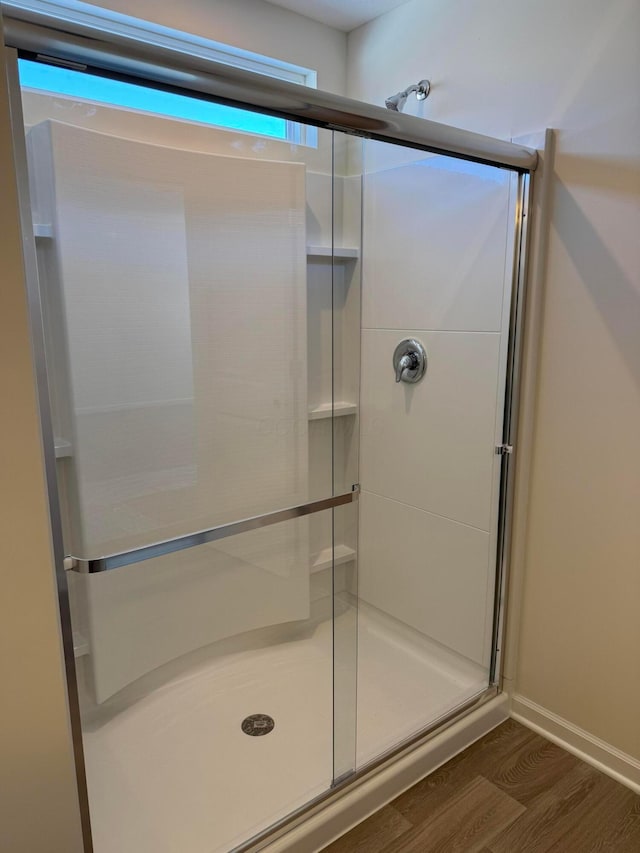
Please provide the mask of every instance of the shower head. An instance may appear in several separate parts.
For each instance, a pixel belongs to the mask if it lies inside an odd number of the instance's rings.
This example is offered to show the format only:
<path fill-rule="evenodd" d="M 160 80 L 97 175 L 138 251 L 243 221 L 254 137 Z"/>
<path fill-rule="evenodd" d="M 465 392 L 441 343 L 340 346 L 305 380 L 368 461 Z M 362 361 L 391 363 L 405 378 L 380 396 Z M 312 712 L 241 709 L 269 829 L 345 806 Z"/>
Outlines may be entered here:
<path fill-rule="evenodd" d="M 429 94 L 431 85 L 429 80 L 425 79 L 408 87 L 404 90 L 390 97 L 385 100 L 385 105 L 388 109 L 401 112 L 410 93 L 415 92 L 417 100 L 424 100 Z"/>

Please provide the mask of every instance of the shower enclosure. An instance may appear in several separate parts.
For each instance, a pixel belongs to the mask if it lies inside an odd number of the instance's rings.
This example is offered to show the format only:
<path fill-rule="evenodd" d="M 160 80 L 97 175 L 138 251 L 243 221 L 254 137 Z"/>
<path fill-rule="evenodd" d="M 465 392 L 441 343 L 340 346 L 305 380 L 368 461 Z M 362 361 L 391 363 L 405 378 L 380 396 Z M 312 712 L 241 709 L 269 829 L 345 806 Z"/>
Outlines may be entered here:
<path fill-rule="evenodd" d="M 510 488 L 509 466 L 522 294 L 524 227 L 533 152 L 341 99 L 170 53 L 13 23 L 7 41 L 15 47 L 13 119 L 26 129 L 22 199 L 32 224 L 25 255 L 40 315 L 43 433 L 51 483 L 52 525 L 59 566 L 62 615 L 81 796 L 87 798 L 86 847 L 100 853 L 239 850 L 268 837 L 270 831 L 407 743 L 496 693 L 500 679 L 499 655 Z M 161 88 L 171 97 L 220 102 L 237 113 L 237 130 L 66 95 L 17 82 L 30 63 L 54 62 L 72 75 L 117 78 L 124 86 Z M 241 128 L 247 115 L 273 122 L 254 131 Z"/>

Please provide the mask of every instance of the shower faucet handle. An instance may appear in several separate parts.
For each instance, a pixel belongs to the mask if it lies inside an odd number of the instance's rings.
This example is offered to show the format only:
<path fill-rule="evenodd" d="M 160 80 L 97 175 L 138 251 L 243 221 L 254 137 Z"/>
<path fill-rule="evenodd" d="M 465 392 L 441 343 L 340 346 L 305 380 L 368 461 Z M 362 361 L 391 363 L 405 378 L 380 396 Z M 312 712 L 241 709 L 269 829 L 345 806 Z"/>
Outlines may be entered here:
<path fill-rule="evenodd" d="M 393 356 L 393 364 L 395 372 L 395 378 L 396 382 L 404 382 L 412 384 L 418 382 L 424 375 L 427 365 L 427 356 L 423 345 L 415 339 L 405 339 L 396 346 Z"/>
<path fill-rule="evenodd" d="M 401 381 L 405 370 L 414 370 L 418 365 L 418 359 L 414 352 L 410 354 L 406 354 L 402 356 L 395 366 L 396 381 L 397 383 Z"/>

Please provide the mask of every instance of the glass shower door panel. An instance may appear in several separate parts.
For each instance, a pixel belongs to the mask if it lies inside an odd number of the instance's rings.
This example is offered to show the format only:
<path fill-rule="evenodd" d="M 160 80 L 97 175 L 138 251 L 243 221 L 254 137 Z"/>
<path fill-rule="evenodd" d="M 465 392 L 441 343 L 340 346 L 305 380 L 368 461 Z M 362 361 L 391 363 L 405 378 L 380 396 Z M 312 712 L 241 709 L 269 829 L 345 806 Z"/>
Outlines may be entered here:
<path fill-rule="evenodd" d="M 500 461 L 494 450 L 501 441 L 509 319 L 513 218 L 511 174 L 504 170 L 367 141 L 364 183 L 364 241 L 360 482 L 358 696 L 358 763 L 362 765 L 488 687 L 492 637 Z M 416 339 L 426 352 L 426 373 L 417 383 L 410 382 L 413 364 L 393 366 L 397 345 Z"/>
<path fill-rule="evenodd" d="M 238 634 L 236 620 L 252 618 L 278 596 L 284 609 L 301 567 L 308 559 L 308 518 L 301 518 L 98 575 L 70 573 L 75 603 L 83 599 L 90 624 L 89 655 L 81 659 L 81 712 L 91 818 L 95 853 L 177 853 L 226 853 L 330 788 L 332 780 L 332 618 L 300 613 L 296 620 Z M 148 635 L 159 622 L 164 630 L 154 638 L 168 662 L 150 669 Z M 232 635 L 212 645 L 206 630 L 213 621 Z M 235 584 L 240 581 L 248 587 L 242 612 L 229 604 L 237 601 Z M 138 616 L 123 635 L 117 617 L 133 608 Z M 188 635 L 193 650 L 175 658 L 175 646 Z M 111 689 L 115 681 L 127 684 L 108 698 L 95 691 Z"/>
<path fill-rule="evenodd" d="M 325 510 L 172 552 L 163 542 L 350 492 L 355 479 L 357 404 L 341 405 L 354 397 L 334 361 L 339 326 L 337 300 L 353 300 L 331 257 L 337 208 L 333 173 L 334 133 L 319 130 L 315 148 L 111 107 L 66 102 L 63 96 L 24 90 L 30 177 L 66 551 L 92 572 L 68 572 L 95 852 L 227 851 L 329 788 L 336 773 L 334 668 L 349 653 L 349 757 L 337 771 L 354 769 L 354 698 L 353 630 L 333 632 L 337 608 L 345 608 L 347 565 L 356 558 L 353 506 Z M 120 554 L 130 563 L 109 571 L 93 571 L 103 557 Z M 158 552 L 143 561 L 135 550 L 159 543 Z M 341 433 L 333 430 L 336 410 L 349 422 Z"/>
<path fill-rule="evenodd" d="M 168 147 L 48 121 L 30 129 L 29 144 L 32 161 L 39 163 L 34 188 L 40 214 L 55 232 L 51 274 L 58 283 L 68 359 L 67 416 L 77 511 L 74 516 L 72 550 L 76 557 L 93 558 L 305 502 L 309 496 L 306 325 L 305 171 L 304 163 L 263 161 Z"/>

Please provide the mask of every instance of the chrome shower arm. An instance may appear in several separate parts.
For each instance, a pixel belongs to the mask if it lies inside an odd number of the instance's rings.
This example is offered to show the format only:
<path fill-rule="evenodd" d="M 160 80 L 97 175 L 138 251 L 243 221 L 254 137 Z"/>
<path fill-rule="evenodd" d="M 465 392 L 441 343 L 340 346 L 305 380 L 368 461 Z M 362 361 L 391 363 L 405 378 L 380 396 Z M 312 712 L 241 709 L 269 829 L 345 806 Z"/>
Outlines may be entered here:
<path fill-rule="evenodd" d="M 429 80 L 425 79 L 408 87 L 404 90 L 390 97 L 385 100 L 385 105 L 388 109 L 401 112 L 409 95 L 415 92 L 417 100 L 424 100 L 429 94 L 431 85 Z"/>

